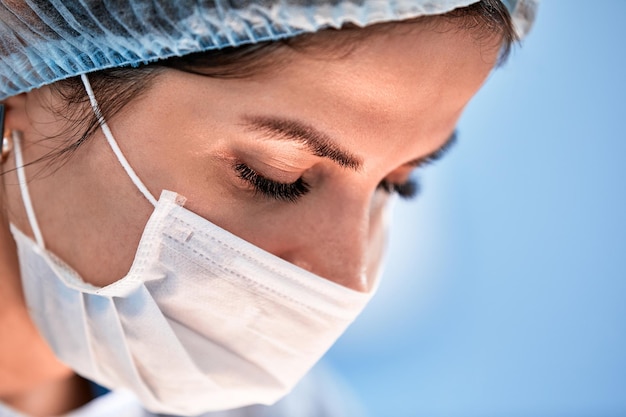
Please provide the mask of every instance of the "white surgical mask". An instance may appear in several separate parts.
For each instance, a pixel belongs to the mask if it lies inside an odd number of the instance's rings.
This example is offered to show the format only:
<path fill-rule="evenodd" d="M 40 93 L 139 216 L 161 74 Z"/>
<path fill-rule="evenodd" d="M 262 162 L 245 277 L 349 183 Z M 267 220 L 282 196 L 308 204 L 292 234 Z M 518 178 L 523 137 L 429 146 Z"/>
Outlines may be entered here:
<path fill-rule="evenodd" d="M 328 349 L 360 312 L 373 294 L 351 290 L 293 265 L 247 242 L 184 208 L 185 198 L 171 191 L 163 191 L 157 202 L 124 159 L 104 120 L 100 117 L 104 134 L 135 185 L 155 206 L 142 235 L 132 266 L 125 277 L 105 287 L 97 287 L 85 282 L 72 268 L 46 249 L 30 199 L 24 172 L 19 137 L 15 137 L 16 161 L 24 203 L 35 241 L 10 225 L 17 244 L 24 292 L 31 316 L 57 356 L 80 375 L 112 389 L 126 388 L 133 392 L 151 412 L 192 415 L 254 404 L 272 404 L 286 394 Z M 100 114 L 87 79 L 83 77 L 96 114 Z"/>

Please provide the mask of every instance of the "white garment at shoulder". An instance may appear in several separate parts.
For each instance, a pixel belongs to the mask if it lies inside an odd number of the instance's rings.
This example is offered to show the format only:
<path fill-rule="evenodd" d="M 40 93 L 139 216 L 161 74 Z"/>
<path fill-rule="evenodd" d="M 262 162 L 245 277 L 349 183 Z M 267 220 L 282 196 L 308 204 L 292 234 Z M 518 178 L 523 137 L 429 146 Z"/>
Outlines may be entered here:
<path fill-rule="evenodd" d="M 133 394 L 127 391 L 117 391 L 108 393 L 93 400 L 87 404 L 61 417 L 154 417 L 152 414 L 143 409 Z M 27 415 L 16 411 L 0 403 L 0 417 L 30 417 Z"/>
<path fill-rule="evenodd" d="M 272 406 L 263 406 L 259 405 L 224 411 L 207 413 L 200 417 L 365 417 L 365 413 L 352 393 L 332 371 L 322 364 L 318 364 L 296 387 L 290 394 Z M 127 391 L 114 391 L 97 398 L 80 408 L 60 417 L 166 417 L 148 412 L 141 405 L 133 394 Z M 0 417 L 30 417 L 7 407 L 0 403 Z"/>

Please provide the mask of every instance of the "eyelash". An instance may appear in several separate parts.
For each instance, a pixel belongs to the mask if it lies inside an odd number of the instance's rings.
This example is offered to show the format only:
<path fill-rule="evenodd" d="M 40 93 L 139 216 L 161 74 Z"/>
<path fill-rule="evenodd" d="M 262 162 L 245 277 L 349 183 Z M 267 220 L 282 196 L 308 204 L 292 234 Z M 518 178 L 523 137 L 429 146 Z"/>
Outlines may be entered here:
<path fill-rule="evenodd" d="M 410 179 L 403 183 L 392 183 L 388 181 L 384 180 L 379 183 L 378 188 L 390 194 L 394 193 L 403 199 L 408 200 L 414 199 L 419 195 L 420 187 L 418 182 L 414 179 Z"/>
<path fill-rule="evenodd" d="M 300 177 L 294 183 L 282 183 L 266 178 L 255 171 L 244 163 L 236 163 L 234 169 L 240 178 L 250 184 L 256 192 L 279 201 L 291 202 L 295 202 L 310 191 L 310 185 Z M 379 183 L 378 188 L 390 194 L 394 193 L 398 194 L 401 198 L 409 200 L 418 196 L 420 187 L 418 183 L 415 179 L 410 179 L 404 183 L 397 184 L 384 180 Z"/>
<path fill-rule="evenodd" d="M 305 182 L 302 178 L 298 178 L 294 183 L 281 183 L 264 177 L 245 164 L 241 163 L 236 163 L 234 168 L 240 178 L 245 181 L 251 184 L 256 192 L 263 194 L 263 195 L 280 201 L 295 202 L 304 195 L 309 192 L 310 188 L 309 184 Z"/>

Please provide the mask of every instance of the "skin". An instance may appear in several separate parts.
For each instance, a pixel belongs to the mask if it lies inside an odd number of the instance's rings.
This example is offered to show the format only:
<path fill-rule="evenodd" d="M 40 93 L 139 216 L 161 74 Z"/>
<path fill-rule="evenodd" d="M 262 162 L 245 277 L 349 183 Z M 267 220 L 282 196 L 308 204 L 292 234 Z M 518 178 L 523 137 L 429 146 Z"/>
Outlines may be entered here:
<path fill-rule="evenodd" d="M 427 26 L 403 27 L 370 36 L 351 53 L 339 59 L 325 50 L 302 52 L 285 49 L 277 53 L 286 63 L 276 70 L 243 79 L 217 79 L 171 70 L 164 71 L 145 93 L 108 122 L 124 154 L 155 197 L 165 188 L 187 197 L 186 207 L 220 226 L 270 252 L 330 280 L 359 291 L 368 291 L 371 285 L 368 273 L 380 254 L 384 234 L 381 225 L 382 208 L 388 195 L 378 187 L 380 181 L 404 182 L 414 168 L 410 161 L 426 156 L 444 144 L 453 131 L 464 106 L 484 82 L 495 63 L 499 45 L 442 23 L 435 28 Z M 42 166 L 27 166 L 31 195 L 47 247 L 80 273 L 86 281 L 102 287 L 124 276 L 132 261 L 143 227 L 153 208 L 131 183 L 99 131 L 69 161 L 46 175 L 37 175 Z M 28 317 L 21 292 L 14 244 L 8 229 L 8 221 L 32 237 L 13 172 L 4 176 L 4 218 L 0 226 L 0 298 L 0 399 L 34 415 L 67 411 L 81 402 L 77 379 L 69 369 L 57 362 Z M 7 128 L 24 132 L 24 161 L 33 161 L 49 152 L 50 143 L 45 137 L 63 130 L 64 122 L 48 110 L 58 100 L 47 87 L 7 99 Z M 313 155 L 304 145 L 249 128 L 250 117 L 279 117 L 304 123 L 322 132 L 362 163 L 359 169 L 343 167 L 329 159 Z M 232 165 L 241 160 L 268 179 L 289 184 L 301 177 L 310 185 L 310 192 L 294 202 L 277 201 L 254 192 L 250 184 L 240 178 Z M 8 159 L 4 169 L 14 168 L 13 158 Z"/>

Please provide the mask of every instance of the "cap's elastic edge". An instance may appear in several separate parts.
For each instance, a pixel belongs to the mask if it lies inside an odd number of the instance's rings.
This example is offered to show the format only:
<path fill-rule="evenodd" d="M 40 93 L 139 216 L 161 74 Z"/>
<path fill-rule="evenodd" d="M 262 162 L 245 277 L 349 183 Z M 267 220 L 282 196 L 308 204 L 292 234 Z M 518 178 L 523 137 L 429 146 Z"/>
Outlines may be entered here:
<path fill-rule="evenodd" d="M 196 44 L 187 49 L 162 49 L 156 52 L 148 48 L 141 48 L 141 40 L 136 40 L 144 55 L 134 54 L 109 56 L 103 53 L 95 53 L 88 59 L 78 54 L 71 58 L 67 51 L 59 47 L 56 56 L 65 56 L 65 69 L 54 75 L 49 72 L 44 76 L 31 74 L 31 79 L 27 81 L 12 66 L 6 65 L 12 69 L 0 77 L 0 100 L 72 77 L 110 68 L 134 67 L 164 59 L 195 53 L 268 41 L 275 41 L 292 37 L 307 33 L 312 33 L 329 28 L 338 28 L 347 23 L 355 24 L 363 27 L 379 23 L 399 21 L 437 14 L 444 14 L 459 7 L 465 7 L 479 0 L 460 0 L 428 9 L 423 7 L 395 10 L 391 7 L 380 14 L 358 17 L 346 15 L 321 22 L 299 22 L 302 27 L 284 25 L 281 32 L 275 30 L 242 37 L 221 39 L 219 43 L 202 45 Z M 521 40 L 531 28 L 535 16 L 538 0 L 502 0 L 510 12 L 516 32 Z M 27 67 L 29 63 L 32 72 L 36 72 L 32 63 L 38 59 L 24 54 L 20 56 Z M 42 71 L 50 70 L 50 66 L 39 60 Z M 15 57 L 9 56 L 6 61 L 20 61 Z M 59 64 L 54 63 L 59 71 Z M 104 51 L 101 46 L 97 50 Z"/>

